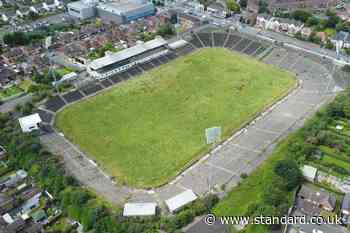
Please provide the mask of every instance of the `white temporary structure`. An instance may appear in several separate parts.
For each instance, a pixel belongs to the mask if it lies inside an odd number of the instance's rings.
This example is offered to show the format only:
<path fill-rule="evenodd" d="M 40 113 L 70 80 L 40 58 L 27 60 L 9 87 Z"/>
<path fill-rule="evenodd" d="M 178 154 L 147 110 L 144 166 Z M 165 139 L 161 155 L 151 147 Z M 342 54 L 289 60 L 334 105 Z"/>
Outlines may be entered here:
<path fill-rule="evenodd" d="M 304 165 L 302 169 L 302 173 L 305 179 L 306 179 L 311 182 L 314 182 L 316 177 L 317 172 L 317 168 L 307 165 Z"/>
<path fill-rule="evenodd" d="M 191 190 L 187 190 L 165 201 L 166 204 L 170 212 L 172 212 L 172 213 L 180 209 L 184 206 L 194 201 L 198 198 L 195 193 Z"/>
<path fill-rule="evenodd" d="M 39 129 L 39 125 L 42 121 L 38 113 L 36 113 L 25 117 L 19 118 L 19 122 L 22 130 L 24 133 L 30 132 L 34 130 L 38 130 Z"/>
<path fill-rule="evenodd" d="M 149 203 L 127 203 L 124 205 L 123 216 L 153 216 L 157 213 L 156 212 L 157 203 L 153 203 L 151 202 Z"/>

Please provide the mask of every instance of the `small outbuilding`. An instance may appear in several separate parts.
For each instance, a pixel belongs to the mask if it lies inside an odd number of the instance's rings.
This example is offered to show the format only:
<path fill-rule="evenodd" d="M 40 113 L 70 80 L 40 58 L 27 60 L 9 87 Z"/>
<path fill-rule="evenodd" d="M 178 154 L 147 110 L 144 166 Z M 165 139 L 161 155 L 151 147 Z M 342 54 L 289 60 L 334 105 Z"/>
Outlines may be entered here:
<path fill-rule="evenodd" d="M 305 179 L 311 182 L 314 182 L 316 178 L 317 172 L 317 168 L 307 165 L 304 165 L 302 169 L 302 172 Z"/>
<path fill-rule="evenodd" d="M 198 198 L 195 193 L 191 190 L 187 190 L 165 201 L 166 204 L 170 212 L 173 213 L 177 211 L 186 205 L 194 201 Z"/>
<path fill-rule="evenodd" d="M 19 118 L 19 122 L 22 130 L 24 133 L 32 132 L 33 130 L 37 130 L 39 129 L 39 125 L 42 121 L 38 113 L 36 113 L 25 117 Z"/>
<path fill-rule="evenodd" d="M 156 210 L 157 204 L 155 203 L 127 203 L 124 205 L 123 216 L 131 217 L 129 216 L 153 216 L 156 214 Z"/>

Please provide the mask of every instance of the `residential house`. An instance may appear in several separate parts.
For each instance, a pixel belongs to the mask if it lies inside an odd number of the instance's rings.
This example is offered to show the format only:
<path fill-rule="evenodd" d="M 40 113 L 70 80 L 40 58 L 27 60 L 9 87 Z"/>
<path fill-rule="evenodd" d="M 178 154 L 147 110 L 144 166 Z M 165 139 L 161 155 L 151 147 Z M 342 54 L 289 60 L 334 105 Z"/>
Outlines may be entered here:
<path fill-rule="evenodd" d="M 24 61 L 26 56 L 27 56 L 26 52 L 25 52 L 24 48 L 20 47 L 14 47 L 16 48 L 11 48 L 10 50 L 6 52 L 1 55 L 1 59 L 8 65 L 14 65 L 18 63 L 20 61 Z"/>
<path fill-rule="evenodd" d="M 2 215 L 6 213 L 12 209 L 15 205 L 15 201 L 14 197 L 11 197 L 7 195 L 4 193 L 0 193 L 0 215 Z"/>
<path fill-rule="evenodd" d="M 302 30 L 304 26 L 304 24 L 298 21 L 292 20 L 290 19 L 273 17 L 267 14 L 259 14 L 256 19 L 256 27 L 266 30 L 271 30 L 277 32 L 283 32 L 292 35 L 294 35 Z"/>
<path fill-rule="evenodd" d="M 0 88 L 4 88 L 14 82 L 16 77 L 16 73 L 11 69 L 6 66 L 0 65 Z"/>
<path fill-rule="evenodd" d="M 267 6 L 269 11 L 273 13 L 273 12 L 280 11 L 294 11 L 298 9 L 308 9 L 318 11 L 323 11 L 328 9 L 333 6 L 336 6 L 338 2 L 337 0 L 269 0 L 271 1 L 267 1 Z M 248 11 L 255 13 L 259 13 L 260 0 L 248 0 L 247 7 Z"/>
<path fill-rule="evenodd" d="M 42 3 L 42 8 L 47 11 L 50 11 L 54 10 L 60 6 L 61 4 L 58 0 L 55 0 L 51 1 L 47 1 Z"/>
<path fill-rule="evenodd" d="M 323 32 L 317 32 L 316 35 L 316 37 L 320 38 L 321 42 L 325 43 L 326 42 L 328 38 L 327 33 Z"/>
<path fill-rule="evenodd" d="M 302 212 L 313 215 L 318 215 L 322 210 L 329 211 L 333 211 L 335 207 L 336 203 L 336 197 L 328 192 L 324 190 L 315 190 L 309 186 L 303 185 L 297 195 L 297 208 L 299 208 Z"/>
<path fill-rule="evenodd" d="M 349 32 L 339 31 L 341 32 L 337 32 L 335 36 L 332 39 L 331 37 L 331 42 L 336 46 L 338 44 L 340 48 L 350 48 L 350 34 Z"/>
<path fill-rule="evenodd" d="M 346 193 L 343 199 L 342 203 L 341 212 L 343 215 L 350 216 L 350 193 Z"/>
<path fill-rule="evenodd" d="M 303 27 L 301 31 L 301 35 L 302 37 L 307 39 L 308 38 L 309 38 L 312 32 L 312 29 L 309 27 Z"/>

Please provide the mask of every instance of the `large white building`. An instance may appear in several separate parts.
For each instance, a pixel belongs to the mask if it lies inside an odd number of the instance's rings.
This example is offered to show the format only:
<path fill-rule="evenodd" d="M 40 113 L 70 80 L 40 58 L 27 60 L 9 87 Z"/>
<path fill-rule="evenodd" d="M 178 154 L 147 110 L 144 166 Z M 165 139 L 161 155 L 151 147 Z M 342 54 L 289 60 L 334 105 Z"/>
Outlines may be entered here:
<path fill-rule="evenodd" d="M 82 1 L 73 2 L 68 4 L 68 11 L 70 15 L 76 17 L 80 19 L 86 19 L 97 16 L 103 20 L 108 22 L 112 21 L 119 24 L 125 23 L 145 17 L 151 15 L 155 14 L 155 9 L 154 4 L 146 0 L 129 0 L 107 1 L 99 2 L 92 0 L 80 0 Z"/>
<path fill-rule="evenodd" d="M 67 4 L 68 12 L 71 16 L 84 20 L 96 16 L 96 3 L 89 1 L 76 1 L 78 2 L 74 2 Z"/>
<path fill-rule="evenodd" d="M 97 59 L 93 61 L 87 65 L 87 70 L 89 74 L 93 77 L 97 79 L 102 79 L 107 78 L 113 75 L 126 70 L 137 64 L 143 63 L 150 60 L 165 54 L 168 53 L 168 46 L 167 41 L 160 37 L 156 37 L 156 38 L 150 41 L 146 42 L 141 42 L 134 46 L 115 53 L 109 54 L 101 58 Z"/>

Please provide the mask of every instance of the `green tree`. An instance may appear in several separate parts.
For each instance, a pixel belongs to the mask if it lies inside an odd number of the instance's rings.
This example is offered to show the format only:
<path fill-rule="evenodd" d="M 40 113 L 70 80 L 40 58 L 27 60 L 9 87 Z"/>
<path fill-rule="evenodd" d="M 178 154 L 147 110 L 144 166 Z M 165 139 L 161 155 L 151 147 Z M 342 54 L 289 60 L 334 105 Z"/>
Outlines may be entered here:
<path fill-rule="evenodd" d="M 268 7 L 268 3 L 264 0 L 260 0 L 259 3 L 259 13 L 269 13 Z"/>
<path fill-rule="evenodd" d="M 304 22 L 304 23 L 307 22 L 310 17 L 312 17 L 312 14 L 310 12 L 302 10 L 297 10 L 292 13 L 292 18 L 296 20 Z"/>
<path fill-rule="evenodd" d="M 280 176 L 283 180 L 286 188 L 289 191 L 294 189 L 301 184 L 302 180 L 302 174 L 297 164 L 294 160 L 290 159 L 284 159 L 286 160 L 282 160 L 278 161 L 274 168 L 275 173 Z"/>
<path fill-rule="evenodd" d="M 241 8 L 246 8 L 247 6 L 247 0 L 240 0 L 239 3 Z"/>
<path fill-rule="evenodd" d="M 175 32 L 173 25 L 169 23 L 167 23 L 165 24 L 160 26 L 158 29 L 156 34 L 164 37 L 169 36 L 174 34 Z"/>
<path fill-rule="evenodd" d="M 5 44 L 9 45 L 11 47 L 23 45 L 26 45 L 30 43 L 30 41 L 28 37 L 27 37 L 25 33 L 21 32 L 15 32 L 13 33 L 8 33 L 3 36 L 3 40 Z"/>
<path fill-rule="evenodd" d="M 238 3 L 237 4 L 235 0 L 226 0 L 226 3 L 229 10 L 236 13 L 240 12 L 240 5 Z"/>
<path fill-rule="evenodd" d="M 308 17 L 308 19 L 306 21 L 306 25 L 309 26 L 309 27 L 318 25 L 320 22 L 321 21 L 317 18 L 313 16 L 312 17 Z"/>

